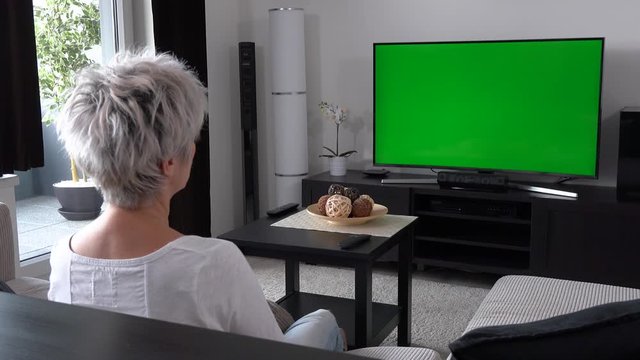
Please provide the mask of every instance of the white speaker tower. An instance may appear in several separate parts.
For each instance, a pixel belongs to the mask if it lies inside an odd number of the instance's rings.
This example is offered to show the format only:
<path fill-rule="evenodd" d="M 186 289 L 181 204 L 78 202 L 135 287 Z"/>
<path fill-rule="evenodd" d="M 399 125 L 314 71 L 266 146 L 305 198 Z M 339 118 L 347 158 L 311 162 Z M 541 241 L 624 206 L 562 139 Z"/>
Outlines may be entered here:
<path fill-rule="evenodd" d="M 291 202 L 301 203 L 301 181 L 308 173 L 307 122 L 304 25 L 304 11 L 300 8 L 277 8 L 269 10 L 269 28 L 272 83 L 273 116 L 275 140 L 276 207 Z"/>

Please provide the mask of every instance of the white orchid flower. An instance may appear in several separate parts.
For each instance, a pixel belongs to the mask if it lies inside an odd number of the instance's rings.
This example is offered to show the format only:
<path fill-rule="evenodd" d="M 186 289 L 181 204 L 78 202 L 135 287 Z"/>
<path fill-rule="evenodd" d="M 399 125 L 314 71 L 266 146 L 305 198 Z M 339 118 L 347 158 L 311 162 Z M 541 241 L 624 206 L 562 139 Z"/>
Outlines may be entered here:
<path fill-rule="evenodd" d="M 335 151 L 327 146 L 323 146 L 324 149 L 330 152 L 330 154 L 323 154 L 319 157 L 347 157 L 358 151 L 352 150 L 341 153 L 339 151 L 339 130 L 340 126 L 348 117 L 348 113 L 347 109 L 334 104 L 330 104 L 326 102 L 322 101 L 319 105 L 322 114 L 328 119 L 332 121 L 336 124 L 336 146 Z"/>

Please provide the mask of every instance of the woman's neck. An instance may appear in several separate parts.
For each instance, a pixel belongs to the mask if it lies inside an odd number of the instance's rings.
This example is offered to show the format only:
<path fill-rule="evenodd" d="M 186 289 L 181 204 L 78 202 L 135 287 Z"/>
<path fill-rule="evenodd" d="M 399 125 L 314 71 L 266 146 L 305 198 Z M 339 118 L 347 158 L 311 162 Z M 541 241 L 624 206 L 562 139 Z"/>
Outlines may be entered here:
<path fill-rule="evenodd" d="M 77 233 L 71 241 L 71 249 L 80 255 L 97 258 L 116 259 L 122 259 L 140 257 L 155 251 L 183 235 L 169 227 L 168 219 L 169 211 L 169 202 L 152 201 L 133 209 L 128 209 L 109 204 L 100 217 Z"/>
<path fill-rule="evenodd" d="M 168 216 L 169 218 L 169 204 L 161 201 L 150 201 L 134 209 L 125 208 L 109 204 L 105 211 L 104 216 L 115 220 L 130 221 L 139 221 L 143 223 L 154 223 L 160 225 L 169 226 Z"/>

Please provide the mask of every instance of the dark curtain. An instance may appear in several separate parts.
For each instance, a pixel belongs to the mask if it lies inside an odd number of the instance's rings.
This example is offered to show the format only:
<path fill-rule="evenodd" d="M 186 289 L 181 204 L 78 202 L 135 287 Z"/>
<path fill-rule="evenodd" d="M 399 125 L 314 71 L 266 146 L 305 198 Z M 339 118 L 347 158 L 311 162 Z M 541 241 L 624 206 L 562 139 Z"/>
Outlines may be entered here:
<path fill-rule="evenodd" d="M 26 0 L 0 0 L 0 175 L 13 172 L 15 170 L 28 170 L 34 167 L 40 167 L 44 165 L 43 145 L 36 49 L 32 1 Z"/>
<path fill-rule="evenodd" d="M 172 53 L 184 61 L 197 72 L 203 84 L 207 85 L 207 71 L 205 17 L 205 0 L 173 1 L 153 0 L 152 4 L 155 44 L 157 50 Z M 209 161 L 209 135 L 208 126 L 206 122 L 196 146 L 196 154 L 194 160 L 190 179 L 185 189 L 180 192 L 172 199 L 170 216 L 170 225 L 175 229 L 183 233 L 204 236 L 211 236 L 210 178 Z"/>

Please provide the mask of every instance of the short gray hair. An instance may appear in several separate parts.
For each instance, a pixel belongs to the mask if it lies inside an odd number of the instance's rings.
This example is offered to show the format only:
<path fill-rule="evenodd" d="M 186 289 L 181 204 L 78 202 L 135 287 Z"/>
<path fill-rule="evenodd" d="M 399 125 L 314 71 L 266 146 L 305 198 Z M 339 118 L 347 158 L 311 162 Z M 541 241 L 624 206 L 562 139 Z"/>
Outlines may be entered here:
<path fill-rule="evenodd" d="M 152 50 L 117 54 L 109 65 L 85 68 L 76 75 L 75 85 L 56 123 L 58 135 L 70 156 L 94 181 L 100 188 L 106 201 L 112 204 L 127 208 L 134 208 L 157 194 L 165 179 L 160 166 L 161 162 L 177 156 L 187 158 L 192 143 L 197 139 L 207 111 L 206 90 L 195 74 L 182 62 L 169 54 L 154 54 Z"/>

